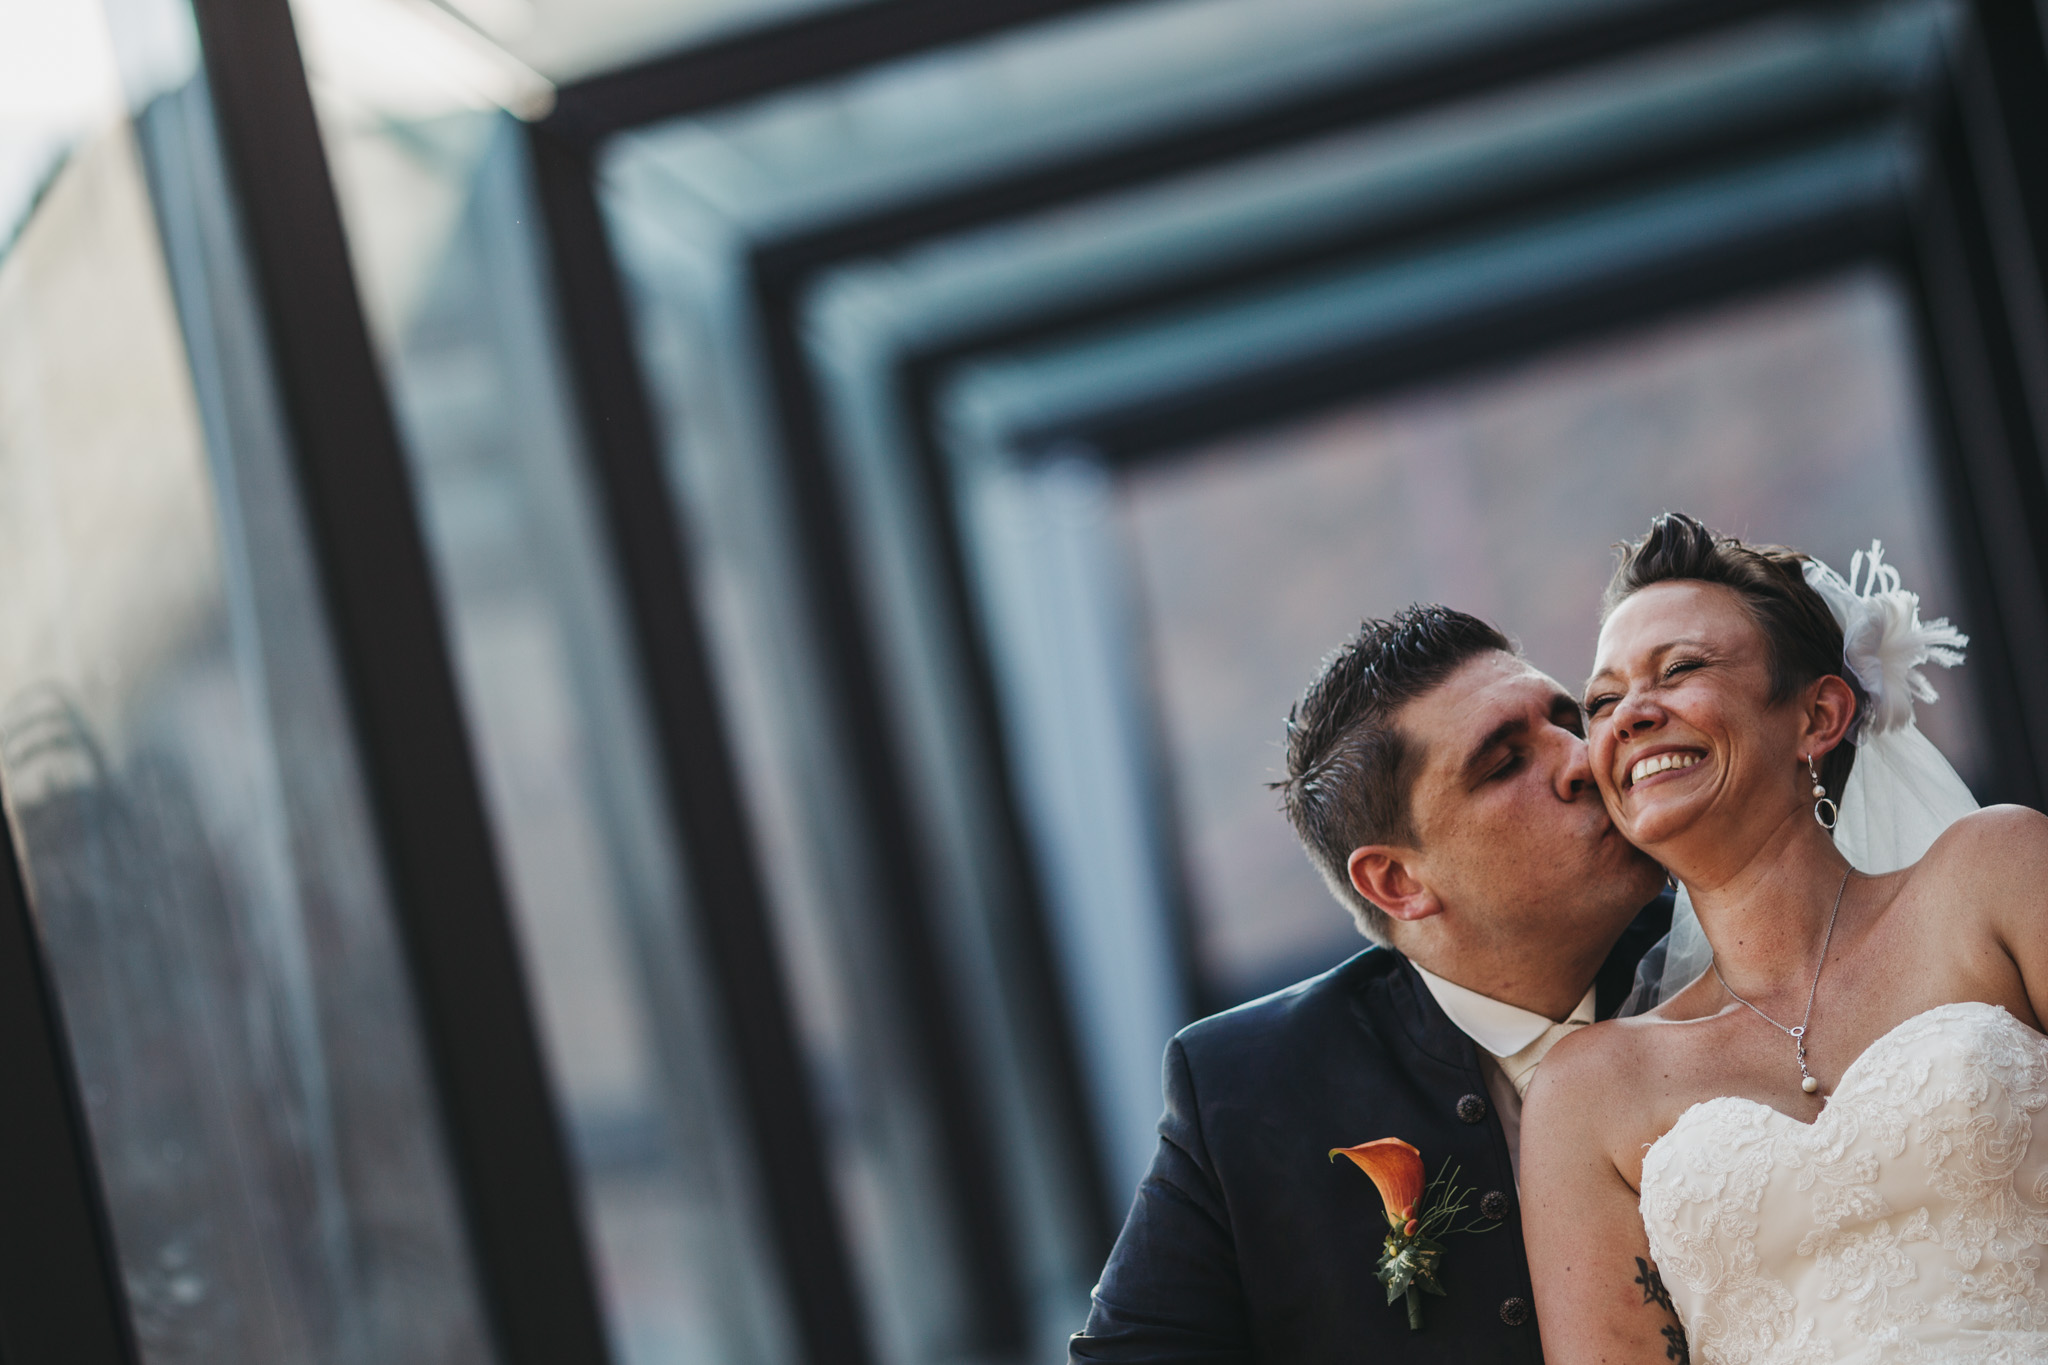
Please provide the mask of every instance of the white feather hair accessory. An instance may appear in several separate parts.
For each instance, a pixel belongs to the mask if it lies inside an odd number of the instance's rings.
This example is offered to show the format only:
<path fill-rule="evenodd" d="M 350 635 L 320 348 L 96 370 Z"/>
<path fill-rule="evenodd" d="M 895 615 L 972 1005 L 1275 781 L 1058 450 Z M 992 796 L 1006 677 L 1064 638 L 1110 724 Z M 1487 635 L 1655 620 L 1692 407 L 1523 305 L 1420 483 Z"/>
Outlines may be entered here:
<path fill-rule="evenodd" d="M 1903 588 L 1897 568 L 1883 562 L 1882 543 L 1874 539 L 1869 550 L 1855 552 L 1847 579 L 1816 559 L 1808 559 L 1804 566 L 1805 580 L 1821 595 L 1844 632 L 1844 659 L 1870 700 L 1855 737 L 1858 742 L 1913 723 L 1915 701 L 1933 702 L 1939 697 L 1920 666 L 1933 662 L 1949 668 L 1960 664 L 1969 638 L 1943 618 L 1924 623 L 1920 620 L 1918 595 Z"/>

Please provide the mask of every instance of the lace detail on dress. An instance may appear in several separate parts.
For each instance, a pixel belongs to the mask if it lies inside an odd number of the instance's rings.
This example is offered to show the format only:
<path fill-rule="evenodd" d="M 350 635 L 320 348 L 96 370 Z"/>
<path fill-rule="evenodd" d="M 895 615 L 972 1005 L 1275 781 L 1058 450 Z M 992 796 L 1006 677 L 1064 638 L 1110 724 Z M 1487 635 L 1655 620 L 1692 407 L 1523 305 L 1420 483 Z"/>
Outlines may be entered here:
<path fill-rule="evenodd" d="M 1724 1096 L 1691 1107 L 1645 1156 L 1640 1205 L 1653 1254 L 1687 1329 L 1693 1359 L 1711 1365 L 1807 1365 L 1819 1362 L 2012 1362 L 2048 1360 L 2048 1291 L 2039 1274 L 2048 1237 L 2048 1144 L 2031 1144 L 2034 1117 L 2048 1104 L 2048 1040 L 1994 1005 L 1966 1003 L 1939 1007 L 1908 1020 L 1872 1044 L 1850 1067 L 1817 1122 L 1808 1126 L 1746 1098 Z"/>

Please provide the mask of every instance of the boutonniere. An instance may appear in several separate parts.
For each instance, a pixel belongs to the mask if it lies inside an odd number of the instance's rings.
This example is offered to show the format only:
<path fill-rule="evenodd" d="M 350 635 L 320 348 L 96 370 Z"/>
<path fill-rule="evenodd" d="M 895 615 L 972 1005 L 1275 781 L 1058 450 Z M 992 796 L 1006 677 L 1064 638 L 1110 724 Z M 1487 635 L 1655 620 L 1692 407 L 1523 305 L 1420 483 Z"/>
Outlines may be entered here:
<path fill-rule="evenodd" d="M 1387 1287 L 1387 1304 L 1405 1297 L 1410 1330 L 1421 1330 L 1421 1290 L 1440 1296 L 1446 1294 L 1437 1277 L 1446 1250 L 1439 1239 L 1462 1232 L 1486 1232 L 1499 1225 L 1471 1221 L 1460 1224 L 1473 1191 L 1454 1184 L 1459 1171 L 1447 1161 L 1434 1180 L 1424 1183 L 1424 1164 L 1418 1149 L 1399 1138 L 1386 1138 L 1352 1147 L 1331 1149 L 1329 1159 L 1346 1156 L 1372 1179 L 1382 1198 L 1389 1227 L 1376 1277 Z"/>

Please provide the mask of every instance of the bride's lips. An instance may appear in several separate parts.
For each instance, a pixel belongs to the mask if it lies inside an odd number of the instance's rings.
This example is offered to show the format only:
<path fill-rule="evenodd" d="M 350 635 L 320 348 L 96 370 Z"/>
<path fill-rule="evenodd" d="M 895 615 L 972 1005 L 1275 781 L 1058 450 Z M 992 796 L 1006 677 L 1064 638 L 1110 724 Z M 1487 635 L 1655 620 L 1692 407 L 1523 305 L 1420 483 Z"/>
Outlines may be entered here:
<path fill-rule="evenodd" d="M 1621 787 L 1626 790 L 1667 775 L 1688 771 L 1705 759 L 1704 751 L 1696 747 L 1672 745 L 1658 747 L 1633 755 L 1621 777 Z"/>

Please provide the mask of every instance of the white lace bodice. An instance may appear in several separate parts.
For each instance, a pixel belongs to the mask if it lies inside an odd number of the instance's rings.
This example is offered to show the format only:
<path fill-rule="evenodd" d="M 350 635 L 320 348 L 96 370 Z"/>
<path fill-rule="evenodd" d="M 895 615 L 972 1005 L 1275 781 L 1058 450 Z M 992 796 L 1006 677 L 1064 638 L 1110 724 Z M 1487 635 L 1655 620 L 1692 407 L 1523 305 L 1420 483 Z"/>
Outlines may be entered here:
<path fill-rule="evenodd" d="M 2041 1279 L 2044 1244 L 2048 1244 L 2048 1141 L 2033 1143 L 2035 1116 L 2048 1105 L 2048 1040 L 1997 1006 L 1962 1002 L 1914 1016 L 1877 1040 L 1850 1066 L 1818 1120 L 1809 1126 L 1745 1097 L 1720 1097 L 1692 1106 L 1645 1154 L 1640 1205 L 1655 1260 L 1687 1331 L 1692 1360 L 1707 1365 L 1805 1365 L 1809 1362 L 2048 1362 L 2048 1286 Z"/>

